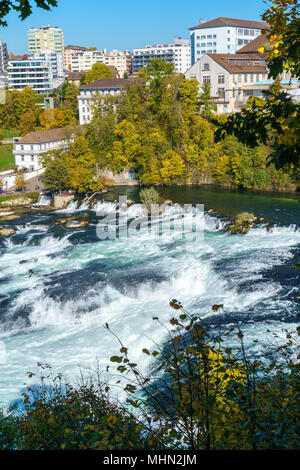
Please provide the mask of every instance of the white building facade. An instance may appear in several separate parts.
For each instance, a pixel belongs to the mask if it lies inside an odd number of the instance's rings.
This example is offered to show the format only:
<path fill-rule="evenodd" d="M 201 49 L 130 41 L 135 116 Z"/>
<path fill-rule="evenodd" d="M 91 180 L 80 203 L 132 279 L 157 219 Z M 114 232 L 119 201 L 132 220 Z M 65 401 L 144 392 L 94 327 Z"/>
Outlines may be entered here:
<path fill-rule="evenodd" d="M 14 139 L 14 149 L 13 151 L 15 159 L 15 166 L 19 169 L 17 170 L 27 171 L 31 173 L 39 171 L 43 168 L 40 160 L 40 156 L 54 150 L 65 147 L 68 145 L 70 137 L 68 137 L 65 128 L 55 129 L 30 133 L 20 139 L 18 138 Z"/>
<path fill-rule="evenodd" d="M 44 94 L 50 92 L 53 88 L 53 82 L 49 64 L 44 60 L 31 60 L 10 60 L 8 64 L 8 88 L 20 91 L 27 87 L 34 89 L 39 94 Z"/>
<path fill-rule="evenodd" d="M 65 79 L 64 64 L 64 58 L 63 54 L 55 52 L 51 50 L 44 50 L 40 52 L 30 55 L 29 59 L 45 61 L 49 67 L 50 79 L 53 83 L 52 84 L 53 89 L 57 88 L 63 83 Z"/>
<path fill-rule="evenodd" d="M 176 73 L 184 73 L 191 67 L 191 47 L 188 39 L 175 38 L 174 43 L 168 44 L 164 44 L 148 45 L 144 48 L 134 49 L 132 64 L 132 70 L 135 75 L 139 70 L 148 66 L 150 62 L 153 58 L 159 58 L 173 65 L 174 65 Z"/>
<path fill-rule="evenodd" d="M 106 54 L 106 50 L 101 51 L 99 50 L 92 51 L 86 50 L 88 51 L 83 51 L 77 52 L 72 55 L 71 62 L 71 72 L 87 72 L 92 69 L 93 65 L 97 63 L 104 63 L 104 59 Z"/>
<path fill-rule="evenodd" d="M 64 59 L 63 54 L 48 50 L 44 50 L 29 56 L 27 60 L 20 59 L 16 60 L 10 60 L 8 63 L 8 87 L 11 89 L 21 90 L 27 87 L 34 89 L 39 94 L 45 94 L 59 87 L 65 81 L 64 66 Z"/>
<path fill-rule="evenodd" d="M 130 84 L 130 81 L 126 79 L 119 79 L 116 78 L 112 79 L 105 79 L 94 82 L 80 87 L 80 95 L 78 96 L 79 110 L 79 114 L 80 124 L 82 125 L 90 123 L 93 117 L 93 105 L 95 98 L 100 97 L 104 97 L 108 95 L 112 96 L 117 95 L 126 87 Z"/>
<path fill-rule="evenodd" d="M 223 54 L 235 54 L 238 50 L 261 34 L 262 30 L 269 28 L 266 23 L 255 21 L 242 20 L 230 18 L 220 17 L 207 22 L 200 20 L 200 24 L 191 28 L 190 27 L 191 50 L 191 65 L 195 64 L 198 59 L 204 54 L 210 53 Z"/>
<path fill-rule="evenodd" d="M 190 69 L 185 75 L 187 79 L 196 79 L 199 83 L 200 91 L 205 83 L 209 83 L 210 87 L 210 93 L 217 105 L 218 113 L 231 113 L 239 111 L 241 106 L 245 104 L 250 96 L 254 95 L 259 96 L 255 91 L 257 83 L 267 81 L 268 73 L 268 69 L 265 60 L 258 54 L 204 54 Z"/>

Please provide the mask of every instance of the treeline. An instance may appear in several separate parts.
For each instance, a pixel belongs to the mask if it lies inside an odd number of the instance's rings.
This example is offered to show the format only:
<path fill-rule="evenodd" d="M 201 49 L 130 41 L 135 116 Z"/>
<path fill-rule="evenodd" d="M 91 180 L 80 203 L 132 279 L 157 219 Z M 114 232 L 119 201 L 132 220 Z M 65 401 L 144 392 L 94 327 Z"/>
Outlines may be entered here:
<path fill-rule="evenodd" d="M 215 116 L 215 106 L 206 85 L 199 98 L 199 83 L 195 80 L 186 80 L 183 75 L 174 74 L 172 66 L 154 58 L 146 70 L 118 97 L 99 98 L 95 101 L 93 122 L 88 126 L 87 137 L 97 160 L 101 166 L 110 168 L 117 174 L 130 167 L 135 171 L 142 184 L 179 184 L 208 182 L 248 189 L 291 188 L 294 174 L 293 167 L 276 170 L 274 165 L 266 166 L 266 161 L 271 148 L 266 145 L 261 144 L 252 149 L 239 142 L 235 136 L 228 136 L 221 142 L 215 143 L 215 133 L 219 125 L 226 121 L 226 116 Z"/>
<path fill-rule="evenodd" d="M 144 348 L 141 353 L 151 361 L 152 372 L 145 375 L 130 358 L 130 351 L 106 324 L 106 328 L 119 343 L 119 352 L 109 360 L 116 367 L 110 372 L 110 366 L 104 371 L 100 369 L 81 374 L 81 383 L 75 387 L 65 382 L 60 374 L 54 374 L 49 365 L 40 364 L 40 374 L 28 373 L 35 385 L 30 386 L 23 394 L 23 399 L 15 403 L 9 411 L 0 412 L 0 450 L 7 450 L 184 450 L 294 450 L 300 448 L 299 431 L 299 359 L 290 357 L 297 341 L 293 334 L 285 331 L 286 343 L 279 345 L 274 337 L 274 350 L 269 343 L 269 351 L 264 350 L 264 359 L 248 357 L 244 335 L 238 327 L 212 335 L 206 331 L 197 315 L 190 316 L 175 299 L 170 305 L 177 311 L 169 325 L 164 325 L 168 343 L 160 347 L 156 345 L 151 349 Z M 234 350 L 226 346 L 229 338 L 238 341 Z M 124 396 L 121 402 L 115 398 L 121 390 Z M 214 305 L 214 312 L 222 309 L 222 305 Z"/>

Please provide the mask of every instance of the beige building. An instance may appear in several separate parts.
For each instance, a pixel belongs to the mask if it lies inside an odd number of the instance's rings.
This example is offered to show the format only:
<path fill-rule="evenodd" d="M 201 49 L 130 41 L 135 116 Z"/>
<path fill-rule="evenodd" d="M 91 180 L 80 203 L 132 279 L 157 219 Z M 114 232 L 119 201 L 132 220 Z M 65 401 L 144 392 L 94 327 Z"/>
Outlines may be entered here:
<path fill-rule="evenodd" d="M 51 50 L 57 53 L 64 54 L 64 33 L 62 29 L 48 25 L 40 28 L 30 28 L 28 32 L 28 43 L 29 53 L 31 54 L 40 52 L 44 50 Z"/>
<path fill-rule="evenodd" d="M 77 52 L 71 56 L 71 72 L 87 72 L 92 69 L 93 65 L 97 63 L 104 63 L 104 59 L 106 54 L 106 50 L 101 51 L 99 50 L 88 50 L 84 51 Z"/>
<path fill-rule="evenodd" d="M 132 55 L 127 51 L 123 52 L 123 51 L 114 50 L 109 53 L 105 49 L 101 51 L 97 50 L 85 50 L 77 51 L 71 54 L 71 68 L 67 68 L 73 72 L 87 72 L 92 69 L 93 65 L 97 63 L 102 63 L 117 70 L 117 75 L 121 78 L 123 78 L 125 73 L 130 74 L 131 70 Z"/>
<path fill-rule="evenodd" d="M 117 69 L 119 77 L 123 78 L 125 74 L 129 74 L 131 73 L 132 63 L 132 55 L 129 51 L 124 51 L 112 50 L 111 52 L 105 55 L 104 60 L 105 65 L 114 67 Z"/>

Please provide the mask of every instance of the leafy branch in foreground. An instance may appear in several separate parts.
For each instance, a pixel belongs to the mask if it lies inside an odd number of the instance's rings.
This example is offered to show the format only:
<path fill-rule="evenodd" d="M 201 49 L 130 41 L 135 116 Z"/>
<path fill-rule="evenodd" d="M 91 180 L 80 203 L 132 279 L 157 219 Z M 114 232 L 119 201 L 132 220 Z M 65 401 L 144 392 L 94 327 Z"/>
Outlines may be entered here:
<path fill-rule="evenodd" d="M 4 18 L 9 14 L 12 9 L 18 12 L 21 19 L 24 20 L 32 14 L 32 3 L 34 3 L 37 7 L 49 11 L 53 7 L 57 7 L 57 0 L 32 0 L 34 1 L 26 0 L 2 0 L 0 3 L 1 8 L 0 15 L 0 26 L 7 26 L 7 22 Z"/>
<path fill-rule="evenodd" d="M 169 304 L 177 312 L 168 325 L 162 324 L 157 317 L 153 320 L 159 323 L 165 331 L 166 342 L 162 346 L 154 343 L 154 349 L 143 348 L 142 353 L 149 361 L 151 370 L 143 373 L 130 358 L 130 351 L 106 323 L 106 328 L 119 342 L 120 352 L 109 359 L 115 368 L 107 367 L 106 372 L 98 369 L 82 373 L 78 387 L 63 382 L 62 375 L 53 376 L 50 365 L 41 365 L 40 386 L 30 386 L 23 395 L 23 410 L 18 406 L 19 414 L 9 413 L 0 413 L 0 449 L 87 450 L 122 450 L 129 449 L 168 450 L 214 450 L 299 449 L 299 380 L 300 370 L 298 358 L 291 359 L 291 352 L 298 341 L 285 329 L 286 344 L 276 345 L 271 355 L 265 354 L 263 360 L 249 357 L 245 345 L 244 335 L 238 326 L 211 334 L 205 329 L 199 316 L 189 314 L 176 299 Z M 223 305 L 213 305 L 214 314 L 223 314 Z M 228 347 L 236 338 L 238 345 L 234 348 Z M 121 401 L 115 398 L 121 391 L 123 395 Z M 32 372 L 29 377 L 36 379 Z"/>

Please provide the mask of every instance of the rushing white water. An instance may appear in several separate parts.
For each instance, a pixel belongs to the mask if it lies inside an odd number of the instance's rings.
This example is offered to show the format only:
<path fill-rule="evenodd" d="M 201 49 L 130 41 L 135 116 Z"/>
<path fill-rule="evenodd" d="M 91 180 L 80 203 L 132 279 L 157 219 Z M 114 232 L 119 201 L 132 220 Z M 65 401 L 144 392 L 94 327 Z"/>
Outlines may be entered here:
<path fill-rule="evenodd" d="M 35 207 L 46 207 L 51 205 L 52 199 L 51 197 L 42 195 L 44 196 L 40 196 L 38 202 L 32 205 Z"/>
<path fill-rule="evenodd" d="M 46 362 L 69 377 L 76 375 L 79 367 L 93 366 L 98 358 L 100 366 L 107 366 L 110 356 L 118 353 L 119 345 L 104 327 L 106 321 L 128 347 L 131 359 L 146 368 L 150 362 L 141 352 L 144 347 L 151 348 L 152 341 L 161 342 L 164 336 L 162 328 L 152 320 L 156 316 L 166 323 L 173 314 L 169 306 L 170 299 L 177 298 L 192 312 L 200 312 L 203 318 L 218 319 L 210 308 L 216 303 L 224 304 L 226 313 L 223 324 L 230 323 L 232 316 L 244 324 L 249 335 L 248 346 L 255 352 L 263 351 L 267 327 L 278 332 L 294 310 L 292 286 L 286 287 L 277 273 L 291 264 L 294 251 L 300 244 L 300 232 L 295 226 L 283 227 L 276 226 L 269 231 L 263 226 L 255 228 L 245 236 L 230 236 L 221 232 L 225 222 L 218 217 L 196 213 L 184 213 L 180 206 L 167 206 L 164 216 L 173 216 L 175 228 L 181 228 L 182 218 L 186 221 L 184 228 L 187 232 L 193 220 L 201 216 L 205 229 L 205 237 L 194 242 L 178 237 L 179 231 L 164 232 L 159 236 L 143 227 L 140 232 L 132 229 L 128 239 L 100 241 L 95 237 L 97 218 L 83 231 L 68 231 L 51 224 L 29 223 L 19 228 L 16 236 L 6 241 L 1 251 L 0 294 L 4 299 L 0 305 L 1 321 L 0 342 L 5 345 L 6 358 L 1 367 L 0 401 L 7 404 L 19 395 L 28 371 L 34 371 L 38 362 Z M 117 207 L 115 203 L 100 201 L 93 208 L 93 217 L 112 213 Z M 141 205 L 135 204 L 126 211 L 129 219 L 144 215 Z M 87 210 L 87 206 L 79 206 L 73 201 L 66 211 Z M 293 318 L 288 327 L 295 327 Z M 255 341 L 258 337 L 261 341 L 258 346 Z"/>

